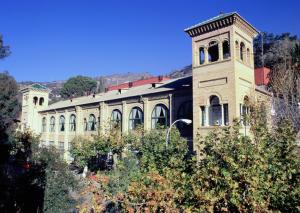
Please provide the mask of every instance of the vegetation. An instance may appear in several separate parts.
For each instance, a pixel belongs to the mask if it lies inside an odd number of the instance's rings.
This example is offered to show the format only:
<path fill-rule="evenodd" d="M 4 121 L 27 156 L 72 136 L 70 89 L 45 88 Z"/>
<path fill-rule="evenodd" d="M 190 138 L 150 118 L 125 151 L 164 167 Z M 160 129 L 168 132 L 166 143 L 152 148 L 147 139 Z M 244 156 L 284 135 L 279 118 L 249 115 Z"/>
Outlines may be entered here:
<path fill-rule="evenodd" d="M 290 122 L 282 120 L 275 129 L 269 129 L 266 125 L 264 113 L 257 110 L 264 107 L 252 107 L 251 125 L 253 137 L 241 135 L 239 123 L 234 126 L 213 132 L 204 138 L 199 137 L 198 144 L 199 148 L 198 157 L 200 161 L 196 161 L 196 156 L 191 156 L 188 152 L 186 141 L 175 130 L 171 136 L 170 146 L 165 148 L 165 130 L 154 130 L 150 132 L 142 132 L 128 135 L 123 139 L 128 151 L 124 153 L 123 158 L 119 160 L 115 170 L 105 173 L 99 172 L 93 181 L 101 185 L 93 195 L 93 205 L 95 209 L 103 211 L 111 209 L 128 212 L 227 212 L 300 212 L 299 198 L 300 200 L 300 164 L 299 157 L 296 152 L 296 133 Z"/>
<path fill-rule="evenodd" d="M 60 92 L 61 96 L 64 98 L 69 98 L 82 96 L 87 94 L 91 94 L 96 91 L 97 86 L 97 82 L 93 79 L 89 77 L 81 76 L 75 76 L 77 77 L 72 77 L 69 79 L 67 81 L 63 86 Z"/>
<path fill-rule="evenodd" d="M 260 67 L 264 66 L 272 69 L 274 65 L 278 64 L 276 63 L 281 63 L 285 61 L 290 57 L 290 53 L 293 48 L 294 48 L 296 44 L 299 44 L 299 40 L 296 35 L 295 37 L 289 33 L 284 33 L 280 35 L 274 35 L 273 33 L 263 32 L 263 33 L 257 36 L 254 40 L 254 49 L 255 53 L 254 55 L 255 67 Z"/>
<path fill-rule="evenodd" d="M 16 134 L 15 153 L 17 153 L 19 159 L 23 158 L 24 163 L 29 158 L 30 166 L 27 171 L 27 182 L 30 186 L 29 189 L 36 189 L 37 193 L 28 193 L 36 200 L 38 208 L 44 212 L 61 212 L 63 213 L 68 211 L 75 206 L 75 200 L 71 197 L 70 192 L 78 188 L 78 182 L 75 178 L 74 174 L 70 171 L 67 164 L 60 156 L 58 151 L 53 147 L 43 147 L 39 146 L 39 138 L 28 132 Z M 26 204 L 31 205 L 32 201 Z"/>
<path fill-rule="evenodd" d="M 3 40 L 1 33 L 0 35 L 0 59 L 2 59 L 6 57 L 10 54 L 10 48 L 9 46 L 5 46 Z"/>

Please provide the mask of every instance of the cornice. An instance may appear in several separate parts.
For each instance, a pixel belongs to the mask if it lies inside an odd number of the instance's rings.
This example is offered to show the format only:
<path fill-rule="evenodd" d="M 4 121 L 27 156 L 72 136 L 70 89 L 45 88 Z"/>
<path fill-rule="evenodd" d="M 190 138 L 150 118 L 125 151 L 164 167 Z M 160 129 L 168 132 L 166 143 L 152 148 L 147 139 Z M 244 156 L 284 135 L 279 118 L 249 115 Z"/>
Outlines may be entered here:
<path fill-rule="evenodd" d="M 197 36 L 227 27 L 233 25 L 235 25 L 241 28 L 248 34 L 252 37 L 255 37 L 259 32 L 249 23 L 244 19 L 237 13 L 233 14 L 216 20 L 202 25 L 193 27 L 186 30 L 185 31 L 190 37 L 194 37 Z"/>

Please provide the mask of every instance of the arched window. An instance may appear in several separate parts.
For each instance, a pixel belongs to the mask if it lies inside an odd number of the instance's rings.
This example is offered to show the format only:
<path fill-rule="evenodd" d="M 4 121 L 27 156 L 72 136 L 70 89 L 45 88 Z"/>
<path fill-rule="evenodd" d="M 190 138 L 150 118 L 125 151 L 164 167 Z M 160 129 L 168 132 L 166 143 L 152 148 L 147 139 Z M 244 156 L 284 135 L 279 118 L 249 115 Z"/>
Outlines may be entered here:
<path fill-rule="evenodd" d="M 219 45 L 217 41 L 213 41 L 209 43 L 208 52 L 208 58 L 209 62 L 214 62 L 219 60 Z"/>
<path fill-rule="evenodd" d="M 204 47 L 200 47 L 199 52 L 199 61 L 200 65 L 204 64 L 205 60 L 205 54 Z"/>
<path fill-rule="evenodd" d="M 34 97 L 33 100 L 34 105 L 36 105 L 38 101 L 38 97 Z"/>
<path fill-rule="evenodd" d="M 235 41 L 235 46 L 236 56 L 235 54 L 236 59 L 238 59 L 240 55 L 239 53 L 240 47 L 239 46 L 239 42 L 237 41 Z"/>
<path fill-rule="evenodd" d="M 113 110 L 111 116 L 111 124 L 113 128 L 116 128 L 121 129 L 122 125 L 122 115 L 120 111 L 118 110 Z"/>
<path fill-rule="evenodd" d="M 59 129 L 61 132 L 65 131 L 65 118 L 62 114 L 59 119 Z"/>
<path fill-rule="evenodd" d="M 227 59 L 230 58 L 230 45 L 228 40 L 224 40 L 222 44 L 223 54 L 223 59 Z"/>
<path fill-rule="evenodd" d="M 210 97 L 210 117 L 209 121 L 210 125 L 214 126 L 215 125 L 221 125 L 222 121 L 222 110 L 220 102 L 218 97 L 214 95 Z"/>
<path fill-rule="evenodd" d="M 92 114 L 90 114 L 89 119 L 88 130 L 91 131 L 96 131 L 97 127 L 96 129 L 96 117 Z"/>
<path fill-rule="evenodd" d="M 251 63 L 250 58 L 250 50 L 251 49 L 247 48 L 247 62 L 250 66 Z"/>
<path fill-rule="evenodd" d="M 143 124 L 143 113 L 141 109 L 137 107 L 134 107 L 131 111 L 129 117 L 129 129 L 132 130 L 136 129 L 136 127 Z"/>
<path fill-rule="evenodd" d="M 192 101 L 188 101 L 183 103 L 179 107 L 177 115 L 177 119 L 188 119 L 193 120 L 193 112 Z M 177 128 L 178 128 L 180 132 L 183 137 L 191 137 L 193 133 L 193 126 L 192 124 L 188 125 L 181 122 L 178 122 L 177 124 Z"/>
<path fill-rule="evenodd" d="M 42 119 L 42 132 L 46 132 L 46 119 L 44 116 Z"/>
<path fill-rule="evenodd" d="M 152 118 L 151 116 L 152 121 L 151 123 L 152 129 L 156 128 L 158 126 L 162 126 L 166 128 L 169 124 L 169 119 L 168 121 L 169 115 L 168 110 L 166 106 L 161 104 L 157 104 L 159 105 L 156 105 L 152 112 Z"/>
<path fill-rule="evenodd" d="M 53 115 L 50 119 L 50 132 L 55 132 L 55 118 Z"/>
<path fill-rule="evenodd" d="M 73 132 L 71 131 L 76 131 L 76 117 L 73 113 L 70 117 L 70 123 L 69 121 L 70 127 L 70 131 Z"/>
<path fill-rule="evenodd" d="M 84 131 L 87 131 L 88 129 L 88 125 L 87 120 L 88 119 L 84 118 L 83 127 L 84 127 Z"/>
<path fill-rule="evenodd" d="M 240 58 L 243 62 L 245 59 L 245 45 L 242 41 L 240 44 Z"/>
<path fill-rule="evenodd" d="M 42 96 L 39 100 L 39 105 L 42 106 L 44 102 L 44 98 Z"/>

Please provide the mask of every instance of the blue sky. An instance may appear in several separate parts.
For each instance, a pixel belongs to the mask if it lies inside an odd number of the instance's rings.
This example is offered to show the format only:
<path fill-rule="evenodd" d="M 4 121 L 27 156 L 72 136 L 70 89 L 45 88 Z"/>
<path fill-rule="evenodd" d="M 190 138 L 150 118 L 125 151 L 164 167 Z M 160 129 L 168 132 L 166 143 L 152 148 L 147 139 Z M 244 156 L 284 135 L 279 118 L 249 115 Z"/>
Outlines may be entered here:
<path fill-rule="evenodd" d="M 21 0 L 0 0 L 1 14 L 0 32 L 4 38 L 4 42 L 10 45 L 12 53 L 8 58 L 0 61 L 0 71 L 8 70 L 18 81 L 30 80 L 35 81 L 42 81 L 63 80 L 76 75 L 96 76 L 132 72 L 149 72 L 155 76 L 176 69 L 181 68 L 191 63 L 191 42 L 189 37 L 184 33 L 183 29 L 224 12 L 236 11 L 246 19 L 259 30 L 277 33 L 290 32 L 299 36 L 300 0 L 253 0 L 249 1 L 239 0 L 121 0 Z"/>

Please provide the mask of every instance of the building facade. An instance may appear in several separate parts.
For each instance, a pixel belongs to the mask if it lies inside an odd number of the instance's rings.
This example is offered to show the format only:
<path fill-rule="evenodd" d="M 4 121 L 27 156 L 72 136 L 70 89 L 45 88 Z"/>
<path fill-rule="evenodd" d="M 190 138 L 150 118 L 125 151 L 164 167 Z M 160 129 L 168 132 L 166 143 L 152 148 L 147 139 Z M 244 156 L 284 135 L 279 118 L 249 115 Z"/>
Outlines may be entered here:
<path fill-rule="evenodd" d="M 22 128 L 29 128 L 40 134 L 42 143 L 55 146 L 66 153 L 70 147 L 70 143 L 75 136 L 97 134 L 99 129 L 104 132 L 108 125 L 118 125 L 124 135 L 138 126 L 142 125 L 145 130 L 151 130 L 159 125 L 167 127 L 176 120 L 182 118 L 194 120 L 192 125 L 178 124 L 178 128 L 183 136 L 191 140 L 199 134 L 204 135 L 215 128 L 221 128 L 232 124 L 234 118 L 240 118 L 248 112 L 245 102 L 250 98 L 268 100 L 269 96 L 262 85 L 258 87 L 255 83 L 255 75 L 261 76 L 259 70 L 254 72 L 253 39 L 259 32 L 237 13 L 218 14 L 218 16 L 188 28 L 184 31 L 192 38 L 192 75 L 187 77 L 172 79 L 160 77 L 137 81 L 111 87 L 106 92 L 67 100 L 48 105 L 48 90 L 42 86 L 34 85 L 22 90 L 23 95 L 22 114 L 21 124 Z M 193 149 L 197 149 L 196 144 Z"/>

